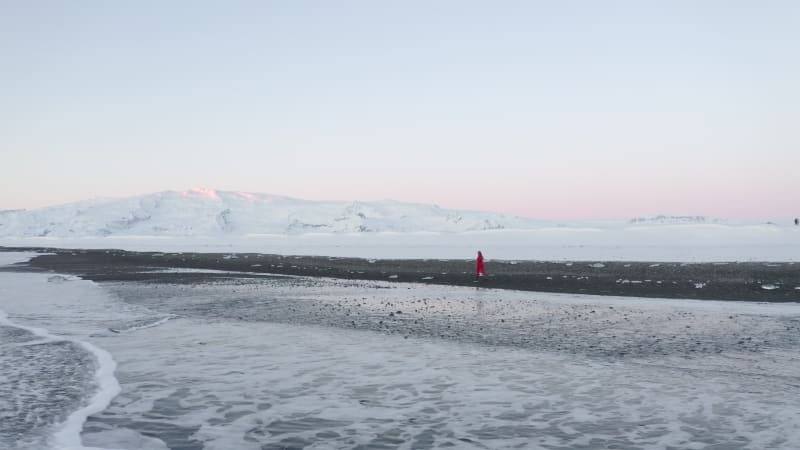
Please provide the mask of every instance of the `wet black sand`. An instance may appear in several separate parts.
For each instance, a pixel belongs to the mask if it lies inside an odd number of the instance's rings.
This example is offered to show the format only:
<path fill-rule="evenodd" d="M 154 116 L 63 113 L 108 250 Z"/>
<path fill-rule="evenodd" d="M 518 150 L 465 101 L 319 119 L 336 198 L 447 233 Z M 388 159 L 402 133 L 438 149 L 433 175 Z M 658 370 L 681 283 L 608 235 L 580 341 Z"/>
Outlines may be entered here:
<path fill-rule="evenodd" d="M 171 268 L 202 269 L 362 280 L 372 280 L 480 287 L 529 291 L 664 298 L 758 301 L 765 302 L 800 302 L 800 264 L 781 262 L 679 263 L 628 262 L 609 262 L 487 261 L 488 276 L 475 283 L 473 260 L 375 260 L 310 256 L 293 256 L 246 253 L 229 254 L 215 253 L 161 253 L 114 250 L 71 250 L 47 248 L 14 248 L 0 247 L 0 251 L 32 251 L 53 253 L 36 257 L 19 269 L 42 270 L 75 275 L 95 281 L 147 281 L 181 283 L 199 283 L 233 276 L 221 273 L 147 273 L 148 270 Z M 246 274 L 235 274 L 236 278 L 248 277 Z"/>

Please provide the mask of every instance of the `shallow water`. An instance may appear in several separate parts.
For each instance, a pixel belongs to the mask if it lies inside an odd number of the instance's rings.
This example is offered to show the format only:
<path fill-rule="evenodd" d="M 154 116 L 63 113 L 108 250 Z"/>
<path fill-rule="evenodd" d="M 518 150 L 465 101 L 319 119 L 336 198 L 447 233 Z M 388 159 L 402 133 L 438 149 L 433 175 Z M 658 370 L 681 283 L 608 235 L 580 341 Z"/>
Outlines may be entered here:
<path fill-rule="evenodd" d="M 52 280 L 42 274 L 2 274 L 0 305 L 13 323 L 46 328 L 53 334 L 89 341 L 113 354 L 122 391 L 105 410 L 88 418 L 81 436 L 85 445 L 107 448 L 482 448 L 795 448 L 800 437 L 800 353 L 797 339 L 800 309 L 797 305 L 623 299 L 282 277 L 218 280 L 212 284 L 121 283 L 96 285 L 84 281 Z M 75 364 L 91 375 L 91 359 L 69 358 L 44 367 L 20 367 L 20 377 L 47 384 Z M 6 327 L 1 341 L 6 347 L 31 337 Z M 19 426 L 3 435 L 48 437 L 44 430 Z M 63 384 L 89 396 L 94 387 L 77 379 Z M 65 401 L 62 412 L 48 420 L 52 428 L 74 404 Z M 43 388 L 31 385 L 29 394 L 44 392 Z"/>
<path fill-rule="evenodd" d="M 96 363 L 92 354 L 74 342 L 44 339 L 30 331 L 7 325 L 0 325 L 0 447 L 7 448 L 14 446 L 35 449 L 46 444 L 47 432 L 40 430 L 53 424 L 65 421 L 70 413 L 80 408 L 85 397 L 96 388 L 94 377 Z"/>

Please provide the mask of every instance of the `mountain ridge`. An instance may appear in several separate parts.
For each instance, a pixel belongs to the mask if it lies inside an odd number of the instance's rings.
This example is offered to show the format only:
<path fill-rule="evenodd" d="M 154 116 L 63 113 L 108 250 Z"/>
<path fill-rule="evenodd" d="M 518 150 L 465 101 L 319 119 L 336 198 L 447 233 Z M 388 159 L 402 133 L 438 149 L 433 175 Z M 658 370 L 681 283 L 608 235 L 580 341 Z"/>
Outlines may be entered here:
<path fill-rule="evenodd" d="M 394 200 L 374 201 L 316 201 L 269 194 L 218 190 L 201 188 L 182 191 L 164 191 L 137 196 L 113 199 L 93 199 L 34 209 L 6 211 L 0 212 L 0 236 L 35 237 L 50 237 L 151 236 L 205 236 L 263 234 L 295 234 L 313 232 L 345 233 L 360 232 L 416 232 L 420 231 L 449 232 L 477 231 L 510 228 L 529 228 L 543 225 L 543 221 L 496 213 L 447 209 L 435 205 L 399 202 Z"/>

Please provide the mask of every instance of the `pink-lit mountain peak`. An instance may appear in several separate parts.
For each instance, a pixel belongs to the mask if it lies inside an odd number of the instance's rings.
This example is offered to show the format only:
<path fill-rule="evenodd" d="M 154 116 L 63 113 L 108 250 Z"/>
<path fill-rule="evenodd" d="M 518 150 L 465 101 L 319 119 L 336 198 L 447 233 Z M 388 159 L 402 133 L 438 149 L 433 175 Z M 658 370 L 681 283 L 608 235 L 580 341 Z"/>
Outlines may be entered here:
<path fill-rule="evenodd" d="M 220 198 L 217 191 L 213 189 L 200 187 L 201 188 L 194 188 L 178 192 L 180 196 L 187 197 L 202 198 L 206 199 L 215 200 L 219 200 Z"/>
<path fill-rule="evenodd" d="M 229 191 L 219 190 L 203 187 L 199 187 L 181 191 L 174 191 L 181 197 L 202 200 L 220 201 L 225 200 L 246 200 L 256 202 L 270 202 L 278 200 L 294 200 L 288 197 L 260 193 L 256 193 L 241 191 Z M 164 194 L 167 194 L 171 191 L 168 191 Z"/>

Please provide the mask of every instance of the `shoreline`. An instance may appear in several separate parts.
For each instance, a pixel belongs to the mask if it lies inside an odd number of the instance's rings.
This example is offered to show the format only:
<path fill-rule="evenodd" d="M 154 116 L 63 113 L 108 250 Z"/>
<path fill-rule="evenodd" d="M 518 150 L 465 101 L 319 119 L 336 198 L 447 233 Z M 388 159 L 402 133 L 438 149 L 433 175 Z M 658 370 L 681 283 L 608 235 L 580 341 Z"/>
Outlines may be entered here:
<path fill-rule="evenodd" d="M 0 251 L 32 251 L 46 254 L 36 256 L 24 265 L 5 270 L 33 269 L 76 275 L 93 281 L 196 282 L 216 278 L 247 277 L 249 273 L 322 277 L 356 280 L 480 287 L 513 290 L 632 297 L 771 302 L 800 302 L 800 264 L 789 262 L 670 263 L 634 261 L 586 261 L 574 262 L 486 260 L 487 277 L 475 283 L 474 260 L 432 259 L 409 260 L 352 258 L 244 253 L 180 253 L 138 252 L 119 250 L 89 250 L 25 247 L 18 248 L 0 247 Z M 228 272 L 244 272 L 239 274 L 211 273 L 156 273 L 152 270 L 165 268 L 218 270 Z"/>
<path fill-rule="evenodd" d="M 723 229 L 707 225 L 700 227 L 667 226 L 654 228 L 638 227 L 627 229 L 576 229 L 560 228 L 533 230 L 511 230 L 456 233 L 395 233 L 385 232 L 349 234 L 318 233 L 203 237 L 191 236 L 160 237 L 154 236 L 58 237 L 0 238 L 0 247 L 56 248 L 69 249 L 116 249 L 140 252 L 201 253 L 249 253 L 389 259 L 458 259 L 471 258 L 477 250 L 483 250 L 487 257 L 498 260 L 575 261 L 622 261 L 691 262 L 704 263 L 740 261 L 755 262 L 763 261 L 800 263 L 800 230 L 731 227 Z"/>
<path fill-rule="evenodd" d="M 81 435 L 85 423 L 88 417 L 106 409 L 111 402 L 119 393 L 121 388 L 118 380 L 115 375 L 117 365 L 110 352 L 103 348 L 90 342 L 84 338 L 53 333 L 50 329 L 18 323 L 9 318 L 6 312 L 0 308 L 0 325 L 28 332 L 48 344 L 67 342 L 80 346 L 84 351 L 92 356 L 96 362 L 93 376 L 96 384 L 95 391 L 91 393 L 84 399 L 85 403 L 70 412 L 60 420 L 53 423 L 38 425 L 43 428 L 50 427 L 50 434 L 41 437 L 56 448 L 83 449 L 91 448 L 83 445 Z M 24 260 L 14 264 L 25 264 Z"/>

